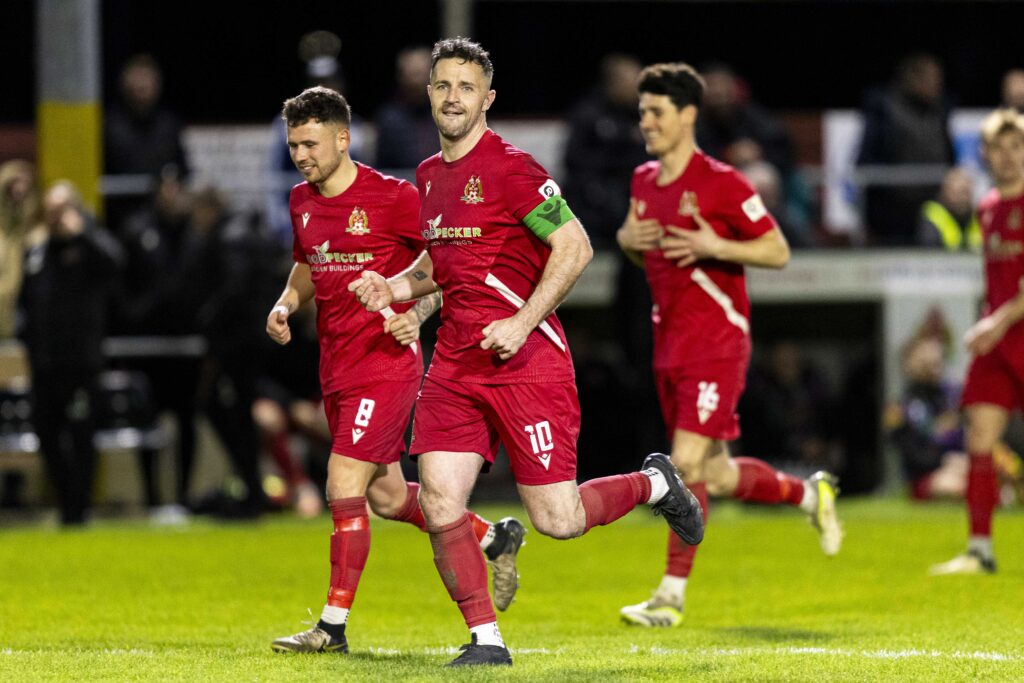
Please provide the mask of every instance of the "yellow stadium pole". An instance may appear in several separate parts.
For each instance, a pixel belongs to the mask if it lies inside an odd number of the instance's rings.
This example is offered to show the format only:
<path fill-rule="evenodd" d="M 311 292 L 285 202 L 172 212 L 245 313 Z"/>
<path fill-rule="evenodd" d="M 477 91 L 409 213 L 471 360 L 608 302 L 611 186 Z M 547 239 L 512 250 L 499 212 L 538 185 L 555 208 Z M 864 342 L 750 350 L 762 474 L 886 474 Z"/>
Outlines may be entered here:
<path fill-rule="evenodd" d="M 37 108 L 36 112 L 37 156 L 41 182 L 45 188 L 58 179 L 69 179 L 79 188 L 85 202 L 95 213 L 102 207 L 99 184 L 102 171 L 102 143 L 100 11 L 100 0 L 36 0 L 37 72 Z"/>

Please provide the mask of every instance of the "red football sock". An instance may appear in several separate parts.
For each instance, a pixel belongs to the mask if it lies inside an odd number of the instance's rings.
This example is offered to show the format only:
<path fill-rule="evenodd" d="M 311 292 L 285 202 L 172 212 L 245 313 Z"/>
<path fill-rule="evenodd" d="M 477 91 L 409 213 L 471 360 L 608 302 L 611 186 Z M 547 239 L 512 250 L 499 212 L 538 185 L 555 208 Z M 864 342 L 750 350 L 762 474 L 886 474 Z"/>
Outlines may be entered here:
<path fill-rule="evenodd" d="M 685 543 L 670 529 L 668 535 L 668 549 L 667 564 L 665 574 L 671 576 L 686 578 L 690 575 L 697 550 L 697 546 L 692 546 Z M 687 485 L 689 489 L 700 502 L 704 516 L 705 524 L 708 520 L 708 496 L 705 482 L 695 482 Z"/>
<path fill-rule="evenodd" d="M 991 531 L 993 512 L 998 501 L 998 491 L 997 474 L 991 454 L 972 454 L 970 456 L 970 463 L 966 494 L 966 501 L 969 513 L 971 536 L 991 536 Z"/>
<path fill-rule="evenodd" d="M 487 586 L 487 571 L 484 557 L 474 534 L 470 514 L 468 513 L 457 521 L 439 528 L 428 530 L 434 554 L 434 562 L 450 596 L 457 604 L 469 628 L 497 621 Z"/>
<path fill-rule="evenodd" d="M 595 526 L 608 524 L 620 518 L 635 508 L 639 504 L 647 502 L 651 495 L 651 482 L 648 476 L 640 472 L 628 474 L 612 476 L 590 480 L 579 486 L 579 493 L 586 516 L 586 524 L 584 533 Z"/>
<path fill-rule="evenodd" d="M 738 500 L 766 504 L 786 503 L 792 505 L 800 505 L 804 492 L 804 484 L 802 480 L 774 469 L 768 463 L 754 458 L 738 457 L 733 459 L 739 468 L 739 480 L 732 496 Z"/>
<path fill-rule="evenodd" d="M 407 492 L 406 499 L 403 505 L 395 514 L 391 519 L 395 521 L 405 522 L 414 525 L 422 531 L 427 532 L 427 527 L 423 514 L 418 501 L 418 494 L 421 486 L 417 483 L 407 482 Z"/>
<path fill-rule="evenodd" d="M 408 482 L 406 499 L 403 505 L 391 519 L 397 521 L 408 523 L 414 525 L 422 531 L 427 532 L 426 522 L 418 501 L 418 495 L 420 488 L 419 483 Z M 474 533 L 478 541 L 481 541 L 491 528 L 491 523 L 469 510 Z"/>
<path fill-rule="evenodd" d="M 331 573 L 327 604 L 334 607 L 350 608 L 353 601 L 360 577 L 367 560 L 370 544 L 370 529 L 365 497 L 361 496 L 330 501 L 329 505 L 334 523 L 334 532 L 331 537 L 330 553 Z"/>

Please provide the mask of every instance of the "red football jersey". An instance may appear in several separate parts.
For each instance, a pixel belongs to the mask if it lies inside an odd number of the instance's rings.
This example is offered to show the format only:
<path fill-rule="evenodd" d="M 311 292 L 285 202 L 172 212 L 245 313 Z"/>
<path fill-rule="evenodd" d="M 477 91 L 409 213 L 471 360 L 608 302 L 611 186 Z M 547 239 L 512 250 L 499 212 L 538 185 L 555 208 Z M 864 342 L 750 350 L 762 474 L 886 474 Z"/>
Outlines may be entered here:
<path fill-rule="evenodd" d="M 986 279 L 986 299 L 985 314 L 990 313 L 1019 294 L 1024 284 L 1024 196 L 1003 200 L 998 191 L 994 188 L 983 199 L 977 208 L 983 236 Z M 1024 323 L 1018 322 L 1007 333 L 1000 345 L 1004 345 L 1015 352 L 1024 353 Z"/>
<path fill-rule="evenodd" d="M 749 301 L 745 287 L 744 266 L 735 263 L 703 259 L 682 269 L 665 257 L 660 249 L 652 249 L 644 254 L 646 276 L 652 292 L 655 353 L 655 368 L 677 367 L 705 359 L 730 357 L 749 353 Z M 778 226 L 755 191 L 739 171 L 697 150 L 679 178 L 664 186 L 657 184 L 660 162 L 654 161 L 639 166 L 634 173 L 631 190 L 640 219 L 657 219 L 661 224 L 697 230 L 693 215 L 698 212 L 720 236 L 734 240 L 751 240 Z"/>
<path fill-rule="evenodd" d="M 551 249 L 522 222 L 529 213 L 561 191 L 548 174 L 530 155 L 508 144 L 489 129 L 470 153 L 452 163 L 444 162 L 439 154 L 424 161 L 416 171 L 421 203 L 421 224 L 433 265 L 433 278 L 443 291 L 442 320 L 429 373 L 438 377 L 481 383 L 520 383 L 562 381 L 575 377 L 563 329 L 554 313 L 529 335 L 523 347 L 510 359 L 502 362 L 493 351 L 480 349 L 484 328 L 493 321 L 511 317 L 532 294 L 547 262 Z"/>
<path fill-rule="evenodd" d="M 383 313 L 368 313 L 347 289 L 348 284 L 359 276 L 364 269 L 374 270 L 388 278 L 407 268 L 426 247 L 419 226 L 419 201 L 415 186 L 405 181 L 383 175 L 371 168 L 357 163 L 357 180 L 345 191 L 336 197 L 324 198 L 315 186 L 305 182 L 295 186 L 290 194 L 290 210 L 294 234 L 293 259 L 310 267 L 317 309 L 317 328 L 320 345 L 320 375 L 322 391 L 326 394 L 337 391 L 348 384 L 365 380 L 403 380 L 422 374 L 422 362 L 417 345 L 404 347 L 382 329 L 384 317 L 408 309 L 411 304 L 398 304 Z"/>

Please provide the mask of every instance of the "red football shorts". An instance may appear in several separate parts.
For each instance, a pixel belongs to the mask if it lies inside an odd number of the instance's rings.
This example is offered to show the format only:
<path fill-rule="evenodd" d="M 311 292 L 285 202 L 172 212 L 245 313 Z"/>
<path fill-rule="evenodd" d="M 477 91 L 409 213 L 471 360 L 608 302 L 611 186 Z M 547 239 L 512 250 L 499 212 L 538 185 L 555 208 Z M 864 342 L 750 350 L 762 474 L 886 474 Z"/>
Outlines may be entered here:
<path fill-rule="evenodd" d="M 740 436 L 739 419 L 736 408 L 745 386 L 749 356 L 706 360 L 691 365 L 655 370 L 656 383 L 664 420 L 671 440 L 675 430 L 682 430 L 721 440 L 734 440 Z"/>
<path fill-rule="evenodd" d="M 1012 354 L 1001 345 L 987 354 L 974 357 L 969 366 L 960 404 L 965 407 L 974 404 L 993 404 L 1004 408 L 1009 411 L 1024 406 L 1024 361 L 1023 354 Z"/>
<path fill-rule="evenodd" d="M 493 463 L 500 443 L 504 443 L 515 480 L 523 485 L 539 485 L 576 480 L 576 448 L 580 425 L 580 407 L 574 381 L 542 383 L 487 385 L 431 377 L 428 373 L 417 400 L 410 453 L 414 456 L 433 451 L 480 453 L 488 465 Z"/>
<path fill-rule="evenodd" d="M 407 429 L 420 380 L 417 378 L 405 381 L 388 381 L 371 383 L 334 392 L 324 397 L 324 407 L 330 429 L 333 436 L 332 452 L 362 461 L 388 464 L 399 460 L 404 449 L 404 436 Z"/>

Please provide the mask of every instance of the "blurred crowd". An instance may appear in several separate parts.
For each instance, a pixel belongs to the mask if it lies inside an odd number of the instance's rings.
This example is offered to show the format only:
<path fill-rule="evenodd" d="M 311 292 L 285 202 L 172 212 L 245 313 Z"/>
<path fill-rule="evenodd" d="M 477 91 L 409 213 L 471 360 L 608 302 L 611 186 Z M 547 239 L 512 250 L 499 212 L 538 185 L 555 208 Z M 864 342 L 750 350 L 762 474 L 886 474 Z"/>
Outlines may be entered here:
<path fill-rule="evenodd" d="M 40 189 L 31 163 L 12 160 L 0 166 L 0 339 L 19 337 L 27 344 L 32 386 L 4 385 L 2 397 L 12 402 L 20 390 L 30 399 L 34 427 L 64 523 L 82 523 L 88 509 L 97 456 L 92 434 L 121 420 L 140 430 L 173 417 L 174 494 L 166 500 L 152 458 L 161 445 L 139 449 L 147 503 L 157 514 L 174 521 L 197 511 L 247 519 L 275 507 L 294 505 L 303 515 L 319 514 L 329 437 L 319 404 L 315 327 L 309 315 L 292 344 L 278 349 L 262 333 L 264 318 L 290 268 L 291 225 L 287 209 L 288 187 L 297 181 L 279 120 L 267 166 L 273 186 L 260 210 L 239 210 L 214 186 L 195 183 L 183 140 L 183 123 L 162 103 L 162 70 L 152 57 L 140 54 L 123 65 L 116 99 L 104 107 L 104 173 L 126 181 L 106 197 L 101 226 L 66 181 Z M 593 91 L 569 110 L 563 162 L 565 195 L 597 246 L 621 261 L 614 296 L 615 329 L 602 341 L 589 326 L 566 316 L 574 338 L 585 417 L 580 452 L 628 438 L 630 451 L 658 449 L 663 438 L 651 376 L 649 294 L 642 272 L 625 264 L 613 238 L 627 211 L 632 170 L 647 159 L 637 125 L 636 81 L 642 64 L 630 54 L 610 54 L 601 61 Z M 915 54 L 897 64 L 892 82 L 865 94 L 864 127 L 858 153 L 867 244 L 978 251 L 981 236 L 974 210 L 978 187 L 974 174 L 959 165 L 949 131 L 953 98 L 945 86 L 942 64 L 930 54 Z M 842 241 L 820 221 L 820 187 L 807 178 L 790 127 L 756 100 L 751 84 L 726 63 L 711 63 L 700 69 L 707 83 L 696 136 L 702 149 L 741 170 L 759 192 L 794 249 L 832 246 Z M 744 435 L 756 454 L 801 470 L 842 467 L 841 427 L 833 422 L 841 392 L 788 340 L 767 348 L 753 367 L 742 410 Z M 353 119 L 353 159 L 405 174 L 439 148 L 424 89 L 430 70 L 430 49 L 412 45 L 396 55 L 394 95 L 370 117 Z M 193 492 L 198 417 L 208 419 L 231 462 L 232 478 L 216 490 Z M 315 31 L 299 44 L 308 82 L 345 90 L 336 35 Z M 940 414 L 952 393 L 937 382 L 921 386 L 918 356 L 934 352 L 927 339 L 909 344 L 905 356 L 912 391 Z M 1002 104 L 1024 110 L 1024 70 L 1014 69 L 1003 78 Z M 580 473 L 593 476 L 634 467 L 595 457 Z M 603 431 L 623 404 L 628 396 L 630 427 Z M 918 492 L 924 465 L 908 461 L 906 474 Z M 18 481 L 7 477 L 3 501 L 16 505 Z M 939 414 L 943 440 L 959 428 Z M 113 349 L 103 345 L 111 337 L 136 340 Z M 14 412 L 7 411 L 4 430 L 16 430 Z M 898 442 L 923 438 L 906 432 L 907 417 Z M 945 462 L 938 445 L 928 467 Z M 112 397 L 134 405 L 111 411 Z M 946 490 L 937 475 L 931 488 Z"/>

